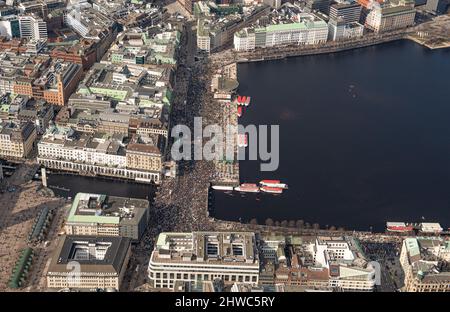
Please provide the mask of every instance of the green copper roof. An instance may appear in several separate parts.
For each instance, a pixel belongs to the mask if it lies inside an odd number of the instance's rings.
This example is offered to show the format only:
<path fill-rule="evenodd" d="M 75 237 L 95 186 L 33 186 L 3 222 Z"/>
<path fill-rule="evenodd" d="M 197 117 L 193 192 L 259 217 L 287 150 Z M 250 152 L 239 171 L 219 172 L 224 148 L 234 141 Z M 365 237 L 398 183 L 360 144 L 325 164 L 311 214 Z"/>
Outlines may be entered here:
<path fill-rule="evenodd" d="M 120 220 L 120 218 L 115 216 L 107 216 L 85 215 L 76 215 L 77 208 L 80 200 L 80 198 L 83 193 L 77 193 L 73 201 L 67 221 L 69 222 L 90 223 L 102 223 L 119 224 Z"/>
<path fill-rule="evenodd" d="M 420 255 L 420 249 L 418 244 L 417 239 L 413 238 L 408 238 L 406 239 L 405 240 L 405 244 L 410 256 L 412 257 L 413 256 Z"/>
<path fill-rule="evenodd" d="M 323 27 L 327 25 L 324 21 L 320 20 L 316 20 L 318 21 L 310 21 L 298 23 L 290 23 L 282 24 L 270 25 L 264 28 L 259 28 L 255 29 L 255 32 L 265 32 L 263 31 L 271 32 L 282 31 L 301 30 L 305 30 L 318 27 Z"/>

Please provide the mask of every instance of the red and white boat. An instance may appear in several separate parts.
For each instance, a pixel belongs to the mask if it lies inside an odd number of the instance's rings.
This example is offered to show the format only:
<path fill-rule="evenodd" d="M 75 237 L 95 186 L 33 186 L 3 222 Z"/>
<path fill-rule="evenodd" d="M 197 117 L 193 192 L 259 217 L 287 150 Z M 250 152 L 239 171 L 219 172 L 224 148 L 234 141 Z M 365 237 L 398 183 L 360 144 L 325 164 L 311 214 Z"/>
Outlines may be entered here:
<path fill-rule="evenodd" d="M 250 103 L 251 98 L 248 96 L 242 96 L 238 95 L 236 99 L 237 104 L 243 106 L 248 106 Z"/>
<path fill-rule="evenodd" d="M 281 194 L 283 192 L 283 188 L 273 187 L 266 186 L 262 186 L 261 188 L 260 186 L 260 190 L 263 192 L 277 194 Z"/>
<path fill-rule="evenodd" d="M 390 232 L 409 232 L 413 231 L 414 228 L 413 225 L 404 223 L 405 222 L 387 222 L 386 225 L 387 230 Z"/>
<path fill-rule="evenodd" d="M 244 183 L 239 186 L 234 188 L 235 191 L 244 192 L 248 192 L 257 193 L 261 190 L 260 189 L 256 184 L 250 183 Z"/>
<path fill-rule="evenodd" d="M 241 117 L 243 113 L 243 107 L 242 106 L 238 106 L 237 109 L 237 113 L 238 117 Z"/>
<path fill-rule="evenodd" d="M 238 147 L 247 147 L 248 145 L 248 138 L 247 134 L 238 134 L 238 139 L 237 141 Z"/>
<path fill-rule="evenodd" d="M 280 180 L 262 180 L 261 182 L 260 180 L 260 185 L 265 186 L 276 188 L 287 189 L 288 187 L 288 185 L 284 183 L 283 182 L 282 184 Z"/>

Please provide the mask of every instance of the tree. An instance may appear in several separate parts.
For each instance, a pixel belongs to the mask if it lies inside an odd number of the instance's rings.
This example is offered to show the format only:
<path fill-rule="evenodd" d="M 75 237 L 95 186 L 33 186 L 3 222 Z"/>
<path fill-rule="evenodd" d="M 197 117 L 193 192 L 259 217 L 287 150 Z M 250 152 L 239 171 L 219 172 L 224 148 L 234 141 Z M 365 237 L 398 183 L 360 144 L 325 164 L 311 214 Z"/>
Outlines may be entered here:
<path fill-rule="evenodd" d="M 254 218 L 250 220 L 250 224 L 253 226 L 259 225 L 258 224 L 257 220 L 258 219 Z"/>
<path fill-rule="evenodd" d="M 265 224 L 268 226 L 273 226 L 274 225 L 274 221 L 270 218 L 268 218 L 267 220 L 266 218 Z"/>
<path fill-rule="evenodd" d="M 341 231 L 345 231 L 344 227 L 340 227 L 339 226 L 338 231 L 343 232 Z"/>
<path fill-rule="evenodd" d="M 336 231 L 336 227 L 334 226 L 330 226 L 329 230 L 332 231 Z"/>
<path fill-rule="evenodd" d="M 275 221 L 275 226 L 278 227 L 280 226 L 280 222 L 279 221 Z"/>
<path fill-rule="evenodd" d="M 320 225 L 318 223 L 314 223 L 312 227 L 313 227 L 314 230 L 319 230 L 320 229 Z"/>
<path fill-rule="evenodd" d="M 281 223 L 282 228 L 283 227 L 287 227 L 288 225 L 288 221 L 287 220 L 283 220 Z"/>
<path fill-rule="evenodd" d="M 311 229 L 311 227 L 310 223 L 306 222 L 305 224 L 305 228 L 307 229 Z"/>
<path fill-rule="evenodd" d="M 302 220 L 297 220 L 296 223 L 296 227 L 300 229 L 303 229 L 304 227 L 304 221 Z"/>
<path fill-rule="evenodd" d="M 294 220 L 290 220 L 288 226 L 291 227 L 295 227 L 295 223 L 296 224 Z"/>

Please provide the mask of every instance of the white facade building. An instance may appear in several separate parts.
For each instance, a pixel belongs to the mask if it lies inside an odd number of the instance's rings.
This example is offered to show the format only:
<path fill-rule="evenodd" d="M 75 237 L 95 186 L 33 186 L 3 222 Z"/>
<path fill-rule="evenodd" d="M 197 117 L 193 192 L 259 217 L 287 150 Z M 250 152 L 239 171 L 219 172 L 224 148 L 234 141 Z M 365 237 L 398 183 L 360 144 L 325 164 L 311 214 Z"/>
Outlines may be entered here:
<path fill-rule="evenodd" d="M 329 30 L 329 32 L 328 39 L 332 41 L 354 38 L 358 38 L 363 36 L 364 28 L 364 26 L 356 22 L 347 24 L 345 24 L 329 22 L 328 24 Z"/>
<path fill-rule="evenodd" d="M 330 273 L 329 286 L 339 288 L 345 291 L 373 291 L 375 284 L 375 280 L 376 268 L 367 263 L 358 247 L 358 243 L 353 238 L 341 238 L 331 237 L 326 239 L 318 238 L 315 243 L 310 247 L 314 257 L 314 261 L 316 265 L 328 269 Z"/>
<path fill-rule="evenodd" d="M 44 40 L 48 38 L 47 25 L 45 21 L 38 17 L 30 15 L 23 16 L 19 16 L 20 34 L 21 38 L 25 38 L 39 40 Z"/>
<path fill-rule="evenodd" d="M 71 127 L 66 128 L 51 126 L 38 144 L 38 155 L 37 159 L 38 163 L 48 168 L 60 170 L 74 171 L 84 173 L 90 175 L 97 175 L 110 176 L 144 182 L 151 182 L 160 183 L 161 173 L 159 172 L 142 170 L 129 168 L 126 154 L 125 147 L 121 140 L 110 138 L 94 137 L 90 134 L 82 134 L 73 138 L 74 131 Z"/>
<path fill-rule="evenodd" d="M 368 13 L 366 20 L 366 27 L 370 28 L 376 32 L 380 32 L 387 31 L 404 28 L 414 25 L 414 21 L 416 12 L 413 6 L 406 5 L 397 6 L 389 7 L 382 7 L 377 5 Z"/>
<path fill-rule="evenodd" d="M 236 282 L 252 285 L 258 285 L 259 269 L 260 267 L 254 232 L 194 232 L 192 233 L 160 233 L 155 248 L 151 256 L 148 268 L 149 279 L 152 287 L 173 289 L 176 282 L 212 281 L 219 278 L 226 284 L 230 285 Z"/>
<path fill-rule="evenodd" d="M 233 41 L 234 45 L 234 49 L 237 51 L 250 51 L 255 49 L 255 33 L 254 29 L 250 28 L 246 28 L 236 33 L 235 32 Z"/>
<path fill-rule="evenodd" d="M 292 22 L 281 24 L 275 24 L 264 27 L 254 29 L 254 35 L 252 34 L 253 30 L 245 29 L 234 35 L 234 49 L 240 51 L 246 51 L 254 49 L 253 46 L 253 40 L 255 43 L 255 48 L 262 47 L 271 47 L 281 45 L 300 45 L 317 44 L 326 42 L 328 37 L 328 27 L 327 23 L 312 14 L 303 13 L 298 15 L 299 22 Z"/>

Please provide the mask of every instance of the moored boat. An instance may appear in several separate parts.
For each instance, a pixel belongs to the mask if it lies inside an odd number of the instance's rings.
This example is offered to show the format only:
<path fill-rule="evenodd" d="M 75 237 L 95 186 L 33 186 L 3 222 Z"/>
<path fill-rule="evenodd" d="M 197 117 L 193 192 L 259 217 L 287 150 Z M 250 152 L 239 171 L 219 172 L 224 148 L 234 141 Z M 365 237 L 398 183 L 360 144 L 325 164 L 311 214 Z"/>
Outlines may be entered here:
<path fill-rule="evenodd" d="M 233 190 L 233 187 L 231 186 L 215 185 L 214 186 L 213 184 L 212 189 L 216 190 L 231 191 Z"/>
<path fill-rule="evenodd" d="M 260 189 L 262 192 L 277 194 L 281 194 L 283 191 L 283 189 L 281 188 L 275 187 L 264 186 L 260 187 Z"/>
<path fill-rule="evenodd" d="M 413 231 L 414 228 L 413 225 L 404 223 L 405 222 L 387 222 L 386 225 L 387 230 L 390 232 L 409 232 Z"/>
<path fill-rule="evenodd" d="M 238 106 L 237 109 L 237 113 L 238 117 L 241 117 L 243 113 L 243 108 L 240 106 Z"/>
<path fill-rule="evenodd" d="M 261 190 L 260 189 L 256 184 L 250 183 L 244 183 L 239 186 L 234 188 L 234 190 L 241 192 L 248 192 L 257 193 Z"/>
<path fill-rule="evenodd" d="M 280 180 L 261 180 L 260 183 L 260 185 L 265 186 L 277 188 L 286 189 L 288 188 L 288 185 L 284 183 L 283 182 L 282 184 Z"/>
<path fill-rule="evenodd" d="M 236 99 L 236 103 L 239 105 L 244 106 L 248 106 L 250 103 L 251 97 L 249 96 L 242 96 L 238 95 Z"/>

